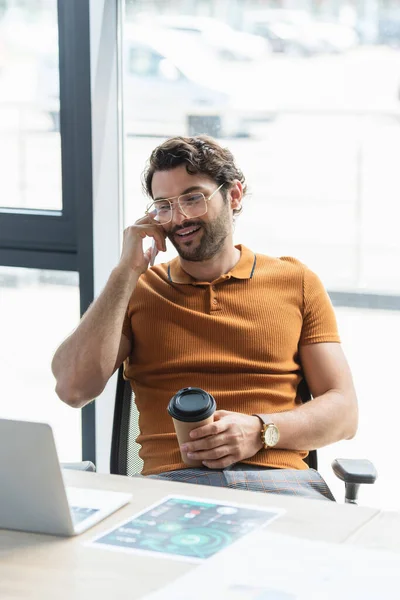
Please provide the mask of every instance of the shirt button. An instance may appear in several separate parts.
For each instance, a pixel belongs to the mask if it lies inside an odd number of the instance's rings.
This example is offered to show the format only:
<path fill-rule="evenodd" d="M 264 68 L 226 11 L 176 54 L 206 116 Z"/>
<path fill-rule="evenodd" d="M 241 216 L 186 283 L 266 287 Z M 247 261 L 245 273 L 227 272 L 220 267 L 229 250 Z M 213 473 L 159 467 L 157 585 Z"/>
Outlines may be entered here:
<path fill-rule="evenodd" d="M 213 304 L 215 305 L 218 304 L 218 300 L 214 298 L 213 300 Z"/>
<path fill-rule="evenodd" d="M 214 285 L 212 285 L 212 290 L 215 291 L 216 291 L 216 286 Z"/>

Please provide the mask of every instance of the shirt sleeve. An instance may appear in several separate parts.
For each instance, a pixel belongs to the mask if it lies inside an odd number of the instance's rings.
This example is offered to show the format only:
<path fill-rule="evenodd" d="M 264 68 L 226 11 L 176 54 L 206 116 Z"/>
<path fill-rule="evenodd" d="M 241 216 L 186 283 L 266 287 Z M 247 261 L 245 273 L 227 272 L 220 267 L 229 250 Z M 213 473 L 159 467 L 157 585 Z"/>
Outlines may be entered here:
<path fill-rule="evenodd" d="M 132 332 L 131 321 L 130 312 L 129 310 L 130 306 L 128 306 L 124 319 L 122 329 L 122 334 L 126 336 L 131 342 L 133 337 Z"/>
<path fill-rule="evenodd" d="M 303 322 L 299 345 L 306 345 L 314 343 L 329 342 L 340 342 L 336 318 L 332 304 L 328 294 L 318 276 L 305 266 L 303 284 Z"/>

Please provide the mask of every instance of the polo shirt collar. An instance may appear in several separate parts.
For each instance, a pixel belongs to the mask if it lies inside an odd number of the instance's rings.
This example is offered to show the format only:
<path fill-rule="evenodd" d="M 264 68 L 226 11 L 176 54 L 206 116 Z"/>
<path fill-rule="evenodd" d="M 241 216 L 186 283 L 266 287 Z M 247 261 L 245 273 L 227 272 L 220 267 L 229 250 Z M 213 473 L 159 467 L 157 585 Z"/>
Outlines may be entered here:
<path fill-rule="evenodd" d="M 227 279 L 231 277 L 238 279 L 252 279 L 256 265 L 256 255 L 251 250 L 240 244 L 234 247 L 240 250 L 241 254 L 240 259 L 233 269 L 226 274 L 221 276 L 218 280 Z M 198 281 L 192 277 L 182 269 L 179 257 L 178 257 L 169 262 L 167 272 L 169 281 L 178 284 L 191 284 L 193 285 L 200 284 L 206 283 Z"/>

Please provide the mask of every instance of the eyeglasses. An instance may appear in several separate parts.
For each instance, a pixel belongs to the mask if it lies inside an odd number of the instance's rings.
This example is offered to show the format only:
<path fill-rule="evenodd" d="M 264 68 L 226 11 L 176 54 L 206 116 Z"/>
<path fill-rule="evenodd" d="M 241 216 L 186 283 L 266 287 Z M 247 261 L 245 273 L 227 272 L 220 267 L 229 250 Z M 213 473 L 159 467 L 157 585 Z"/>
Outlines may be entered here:
<path fill-rule="evenodd" d="M 155 213 L 154 219 L 158 221 L 161 224 L 167 224 L 172 221 L 173 207 L 174 203 L 171 201 L 176 199 L 179 209 L 186 218 L 193 218 L 201 216 L 207 213 L 208 207 L 208 203 L 219 190 L 223 187 L 224 183 L 222 183 L 210 196 L 206 197 L 202 192 L 190 192 L 176 197 L 165 199 L 161 199 L 154 202 L 149 205 L 146 210 L 146 214 Z"/>

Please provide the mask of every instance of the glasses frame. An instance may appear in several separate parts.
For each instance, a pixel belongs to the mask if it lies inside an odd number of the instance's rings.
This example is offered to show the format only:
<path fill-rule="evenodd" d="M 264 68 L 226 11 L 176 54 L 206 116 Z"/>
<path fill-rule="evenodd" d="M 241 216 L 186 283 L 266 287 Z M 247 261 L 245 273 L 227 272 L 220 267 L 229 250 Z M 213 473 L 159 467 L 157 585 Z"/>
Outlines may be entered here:
<path fill-rule="evenodd" d="M 195 192 L 190 192 L 169 198 L 158 200 L 164 202 L 168 201 L 170 205 L 171 216 L 170 220 L 162 223 L 156 223 L 159 225 L 165 225 L 171 222 L 172 220 L 174 203 L 171 201 L 176 199 L 180 212 L 187 218 L 194 218 L 202 216 L 208 212 L 208 203 L 215 195 L 225 184 L 224 182 L 213 192 L 212 192 L 207 198 L 203 192 L 196 192 L 204 197 L 205 205 L 205 211 L 202 213 L 195 216 L 197 217 L 191 217 L 185 213 L 181 205 L 180 200 L 182 197 Z M 146 209 L 145 214 L 146 214 L 151 216 L 151 207 L 155 204 L 154 200 Z"/>

